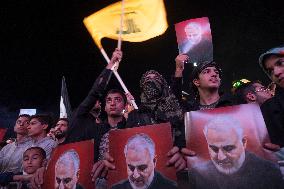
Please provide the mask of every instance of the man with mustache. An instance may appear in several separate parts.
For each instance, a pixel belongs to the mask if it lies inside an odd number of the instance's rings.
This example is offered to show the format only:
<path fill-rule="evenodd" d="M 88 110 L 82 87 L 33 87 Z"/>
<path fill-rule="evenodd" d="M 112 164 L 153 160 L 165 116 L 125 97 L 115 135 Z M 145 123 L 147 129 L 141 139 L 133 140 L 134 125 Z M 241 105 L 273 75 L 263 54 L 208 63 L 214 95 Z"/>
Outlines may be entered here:
<path fill-rule="evenodd" d="M 253 188 L 257 189 L 276 188 L 283 188 L 283 182 L 281 173 L 278 166 L 273 163 L 263 159 L 248 151 L 246 151 L 247 139 L 243 134 L 243 130 L 238 121 L 230 117 L 223 116 L 219 116 L 208 122 L 203 131 L 208 145 L 208 149 L 211 160 L 205 163 L 192 168 L 189 172 L 189 181 L 192 188 L 204 189 L 208 188 L 215 189 L 224 189 L 231 188 L 229 189 L 239 188 L 246 189 Z"/>
<path fill-rule="evenodd" d="M 55 165 L 55 176 L 54 187 L 57 189 L 83 189 L 83 187 L 78 183 L 80 168 L 80 159 L 78 153 L 74 150 L 72 149 L 65 152 L 60 156 Z"/>
<path fill-rule="evenodd" d="M 112 189 L 177 189 L 176 183 L 163 176 L 162 174 L 155 170 L 157 162 L 157 158 L 155 152 L 155 145 L 152 139 L 147 135 L 143 133 L 135 135 L 128 139 L 128 141 L 124 148 L 124 152 L 126 160 L 128 179 L 122 181 L 112 186 Z"/>
<path fill-rule="evenodd" d="M 67 132 L 69 127 L 69 122 L 67 118 L 60 118 L 57 122 L 55 127 L 55 131 L 54 134 L 57 140 L 58 140 L 58 144 L 59 144 L 63 143 L 66 137 Z"/>

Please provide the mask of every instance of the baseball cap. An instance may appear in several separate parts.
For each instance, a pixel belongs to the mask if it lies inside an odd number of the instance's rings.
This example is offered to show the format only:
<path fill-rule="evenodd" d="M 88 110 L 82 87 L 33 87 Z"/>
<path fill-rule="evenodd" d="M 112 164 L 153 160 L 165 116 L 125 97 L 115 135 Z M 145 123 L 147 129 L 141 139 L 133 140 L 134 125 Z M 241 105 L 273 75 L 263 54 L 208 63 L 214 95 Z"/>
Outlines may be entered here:
<path fill-rule="evenodd" d="M 193 70 L 191 76 L 192 77 L 191 80 L 192 81 L 197 78 L 198 78 L 198 76 L 205 68 L 210 67 L 214 67 L 219 71 L 220 79 L 221 77 L 221 71 L 222 73 L 221 69 L 217 63 L 213 61 L 206 61 L 199 63 Z"/>
<path fill-rule="evenodd" d="M 222 73 L 222 71 L 220 67 L 216 62 L 212 61 L 205 61 L 200 63 L 195 67 L 194 68 L 190 76 L 190 86 L 189 86 L 194 93 L 198 92 L 196 87 L 193 83 L 193 80 L 198 78 L 198 76 L 205 68 L 210 67 L 215 67 L 219 72 L 219 76 L 221 79 Z"/>
<path fill-rule="evenodd" d="M 265 59 L 270 56 L 273 55 L 284 55 L 284 45 L 280 45 L 282 46 L 272 48 L 270 49 L 266 52 L 260 55 L 259 60 L 259 64 L 260 66 L 266 74 L 270 77 L 270 76 L 264 65 Z"/>

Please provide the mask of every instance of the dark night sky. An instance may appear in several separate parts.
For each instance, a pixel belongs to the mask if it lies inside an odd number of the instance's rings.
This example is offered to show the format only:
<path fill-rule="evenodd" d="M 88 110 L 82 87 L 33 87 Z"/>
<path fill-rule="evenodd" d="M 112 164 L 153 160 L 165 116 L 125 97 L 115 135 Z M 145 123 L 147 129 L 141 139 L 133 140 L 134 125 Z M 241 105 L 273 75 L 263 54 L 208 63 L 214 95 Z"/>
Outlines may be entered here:
<path fill-rule="evenodd" d="M 0 39 L 0 85 L 1 89 L 0 96 L 0 127 L 7 126 L 9 121 L 14 120 L 20 108 L 37 108 L 43 111 L 53 111 L 56 117 L 59 113 L 59 100 L 62 74 L 66 77 L 66 81 L 72 107 L 76 108 L 87 94 L 95 79 L 105 66 L 105 62 L 103 58 L 83 24 L 83 18 L 116 1 L 104 0 L 71 0 L 67 1 L 51 0 L 8 0 L 1 2 L 0 13 L 1 34 Z M 169 27 L 165 34 L 141 43 L 133 43 L 123 42 L 124 59 L 120 65 L 119 72 L 129 89 L 137 98 L 139 93 L 138 83 L 141 75 L 147 70 L 155 69 L 162 73 L 168 80 L 174 72 L 174 60 L 178 53 L 174 28 L 174 24 L 187 19 L 208 16 L 210 21 L 214 47 L 214 59 L 221 64 L 224 72 L 223 88 L 228 90 L 232 80 L 242 78 L 259 79 L 267 83 L 267 79 L 258 66 L 257 61 L 259 54 L 265 50 L 283 43 L 284 33 L 284 14 L 278 3 L 272 1 L 260 0 L 251 1 L 247 0 L 192 1 L 188 0 L 165 0 Z M 110 56 L 116 45 L 116 41 L 104 38 L 103 45 Z M 117 85 L 116 79 L 114 78 L 109 86 L 113 87 Z"/>

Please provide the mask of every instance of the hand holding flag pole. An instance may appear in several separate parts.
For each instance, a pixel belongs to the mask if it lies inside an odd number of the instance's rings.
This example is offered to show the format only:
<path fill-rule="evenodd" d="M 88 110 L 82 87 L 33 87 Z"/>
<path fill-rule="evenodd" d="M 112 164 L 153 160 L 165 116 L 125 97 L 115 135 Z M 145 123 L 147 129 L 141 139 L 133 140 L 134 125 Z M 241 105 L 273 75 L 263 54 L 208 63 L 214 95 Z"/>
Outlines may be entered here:
<path fill-rule="evenodd" d="M 123 81 L 117 71 L 117 68 L 115 64 L 112 68 L 112 70 L 114 74 L 119 82 L 125 93 L 130 93 Z M 110 63 L 110 60 L 108 56 L 102 47 L 101 50 L 100 48 L 102 54 L 107 62 L 108 63 Z M 136 100 L 131 100 L 131 102 L 134 108 L 137 109 L 138 109 L 138 107 L 135 101 Z"/>
<path fill-rule="evenodd" d="M 100 10 L 85 18 L 83 22 L 100 50 L 102 54 L 109 64 L 110 60 L 103 48 L 101 43 L 101 39 L 105 37 L 113 39 L 118 39 L 118 48 L 121 49 L 121 38 L 125 41 L 134 42 L 141 42 L 155 37 L 163 34 L 167 30 L 168 26 L 166 18 L 166 12 L 163 0 L 127 0 L 124 5 L 124 0 L 122 2 L 118 2 L 110 5 Z M 116 70 L 113 70 L 114 74 L 117 78 L 125 92 L 129 94 L 129 92 L 123 82 Z M 126 22 L 125 28 L 122 28 L 123 20 L 124 18 Z M 134 101 L 133 105 L 137 110 L 137 106 Z M 119 25 L 120 20 L 120 28 L 116 27 Z"/>

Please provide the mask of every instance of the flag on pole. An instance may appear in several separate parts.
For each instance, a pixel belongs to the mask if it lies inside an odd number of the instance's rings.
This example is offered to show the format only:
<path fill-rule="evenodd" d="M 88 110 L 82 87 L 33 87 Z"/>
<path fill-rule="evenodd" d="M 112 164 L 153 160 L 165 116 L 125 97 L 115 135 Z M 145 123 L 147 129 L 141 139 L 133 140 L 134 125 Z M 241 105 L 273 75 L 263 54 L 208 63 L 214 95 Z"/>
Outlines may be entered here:
<path fill-rule="evenodd" d="M 71 108 L 70 101 L 69 103 L 69 98 L 66 85 L 65 81 L 65 77 L 63 75 L 62 80 L 61 92 L 60 105 L 60 118 L 68 118 L 70 121 L 72 113 Z"/>
<path fill-rule="evenodd" d="M 166 18 L 166 13 L 164 4 L 163 0 L 125 0 L 124 5 L 124 16 L 122 32 L 122 40 L 126 41 L 135 42 L 139 42 L 144 41 L 162 34 L 165 32 L 168 26 Z M 121 2 L 117 2 L 108 6 L 93 14 L 85 18 L 83 22 L 94 40 L 97 46 L 101 49 L 102 47 L 101 43 L 101 39 L 105 37 L 113 39 L 118 39 L 120 31 L 121 11 Z"/>

